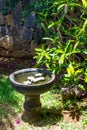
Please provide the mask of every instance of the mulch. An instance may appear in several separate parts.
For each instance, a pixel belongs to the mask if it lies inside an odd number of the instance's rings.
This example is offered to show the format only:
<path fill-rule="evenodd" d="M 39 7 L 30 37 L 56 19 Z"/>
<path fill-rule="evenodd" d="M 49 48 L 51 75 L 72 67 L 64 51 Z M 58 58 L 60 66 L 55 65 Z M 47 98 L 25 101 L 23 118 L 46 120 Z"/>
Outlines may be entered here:
<path fill-rule="evenodd" d="M 32 57 L 30 58 L 26 58 L 28 59 L 24 58 L 17 59 L 15 58 L 3 58 L 1 59 L 0 57 L 0 74 L 4 75 L 8 75 L 13 72 L 20 69 L 26 68 L 30 68 L 34 67 L 35 63 L 34 65 L 34 61 Z"/>

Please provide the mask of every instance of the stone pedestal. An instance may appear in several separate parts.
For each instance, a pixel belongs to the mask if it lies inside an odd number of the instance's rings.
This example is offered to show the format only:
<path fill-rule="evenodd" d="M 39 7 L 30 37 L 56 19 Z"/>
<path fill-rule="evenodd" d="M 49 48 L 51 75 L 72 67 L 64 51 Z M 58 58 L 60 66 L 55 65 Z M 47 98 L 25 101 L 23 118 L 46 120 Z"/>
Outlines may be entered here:
<path fill-rule="evenodd" d="M 41 106 L 40 99 L 40 95 L 35 95 L 33 96 L 25 96 L 24 109 L 25 110 L 22 116 L 22 118 L 25 122 L 36 121 L 40 119 L 40 112 Z"/>

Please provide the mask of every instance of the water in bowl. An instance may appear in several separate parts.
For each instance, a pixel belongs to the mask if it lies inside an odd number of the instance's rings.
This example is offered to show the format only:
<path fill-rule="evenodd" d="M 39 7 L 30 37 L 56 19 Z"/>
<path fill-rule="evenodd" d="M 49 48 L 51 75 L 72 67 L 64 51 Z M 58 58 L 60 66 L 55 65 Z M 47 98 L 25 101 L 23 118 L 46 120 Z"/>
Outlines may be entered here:
<path fill-rule="evenodd" d="M 30 84 L 26 84 L 27 85 L 38 85 L 46 83 L 51 80 L 51 75 L 49 74 L 44 73 L 32 72 L 26 72 L 22 73 L 15 75 L 15 80 L 20 83 L 25 84 L 26 81 L 27 83 L 27 81 L 32 82 Z M 36 82 L 29 80 L 30 78 L 28 77 L 34 77 L 34 79 L 36 79 L 42 77 L 43 77 L 42 80 L 36 81 Z"/>

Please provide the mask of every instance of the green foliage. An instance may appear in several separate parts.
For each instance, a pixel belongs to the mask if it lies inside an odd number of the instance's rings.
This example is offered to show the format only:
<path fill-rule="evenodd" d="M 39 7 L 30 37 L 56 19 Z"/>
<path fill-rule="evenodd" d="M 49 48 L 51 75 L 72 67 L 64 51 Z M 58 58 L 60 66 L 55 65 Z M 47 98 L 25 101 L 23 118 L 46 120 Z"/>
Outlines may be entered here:
<path fill-rule="evenodd" d="M 78 85 L 79 83 L 79 87 L 83 89 L 85 88 L 80 84 L 79 80 L 80 82 L 83 78 L 81 74 L 82 73 L 84 72 L 83 68 L 79 68 L 80 66 L 81 65 L 77 65 L 70 63 L 66 69 L 66 72 L 68 72 L 64 74 L 62 80 L 62 81 L 66 87 L 67 83 L 69 86 L 69 83 L 71 87 L 71 84 L 73 88 L 74 85 Z"/>
<path fill-rule="evenodd" d="M 12 8 L 16 6 L 15 5 L 20 1 L 18 0 L 6 0 L 6 5 L 12 7 Z"/>
<path fill-rule="evenodd" d="M 78 110 L 77 100 L 75 99 L 70 99 L 66 100 L 63 104 L 63 108 L 65 109 L 69 109 L 73 106 L 75 107 L 73 109 L 77 110 L 76 109 Z"/>
<path fill-rule="evenodd" d="M 43 1 L 45 0 L 41 0 L 38 2 L 34 2 L 33 7 L 35 9 L 37 16 L 41 23 L 41 25 L 44 31 L 44 36 L 43 41 L 47 42 L 46 43 L 46 47 L 44 42 L 44 46 L 43 44 L 42 48 L 37 48 L 36 51 L 36 55 L 35 57 L 37 61 L 37 66 L 41 66 L 43 64 L 50 70 L 51 70 L 58 74 L 62 73 L 63 80 L 62 80 L 64 84 L 66 84 L 70 83 L 74 85 L 78 83 L 80 87 L 84 88 L 84 87 L 79 80 L 86 82 L 87 82 L 86 63 L 86 59 L 84 58 L 82 59 L 84 60 L 82 64 L 81 60 L 83 60 L 79 58 L 79 56 L 85 55 L 87 54 L 87 50 L 85 49 L 87 45 L 86 46 L 87 40 L 87 4 L 86 0 L 79 1 L 79 0 L 55 0 Z"/>
<path fill-rule="evenodd" d="M 17 95 L 16 91 L 13 89 L 8 78 L 2 78 L 4 77 L 0 75 L 0 103 L 3 103 L 4 102 L 10 105 L 14 105 L 14 106 L 18 104 L 19 104 L 19 100 L 22 100 L 22 95 L 19 94 Z"/>
<path fill-rule="evenodd" d="M 6 0 L 5 3 L 6 6 L 2 9 L 2 13 L 3 15 L 8 14 L 13 8 L 14 10 L 14 8 L 17 4 L 19 1 L 20 0 Z"/>
<path fill-rule="evenodd" d="M 38 48 L 36 49 L 37 53 L 38 54 L 34 57 L 37 59 L 37 65 L 41 65 L 42 62 L 46 65 L 48 69 L 52 70 L 57 73 L 59 73 L 63 67 L 67 66 L 68 62 L 69 64 L 69 60 L 71 57 L 73 61 L 74 59 L 72 58 L 73 54 L 81 52 L 80 51 L 80 50 L 75 48 L 76 44 L 75 44 L 73 48 L 71 42 L 73 41 L 67 41 L 66 44 L 62 45 L 64 44 L 59 43 L 56 47 L 50 48 L 48 46 L 47 50 L 43 45 L 42 48 Z"/>

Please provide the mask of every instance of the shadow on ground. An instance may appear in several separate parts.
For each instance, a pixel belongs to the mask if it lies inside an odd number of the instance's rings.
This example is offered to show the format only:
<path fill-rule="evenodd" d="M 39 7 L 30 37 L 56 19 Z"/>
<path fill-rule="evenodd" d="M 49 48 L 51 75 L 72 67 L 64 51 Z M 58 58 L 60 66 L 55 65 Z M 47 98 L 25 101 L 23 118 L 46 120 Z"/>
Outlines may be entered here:
<path fill-rule="evenodd" d="M 41 111 L 41 116 L 40 121 L 34 122 L 33 123 L 34 127 L 35 126 L 43 127 L 49 125 L 54 125 L 61 121 L 63 116 L 62 115 L 62 111 L 54 108 L 47 109 L 46 107 L 43 107 Z"/>
<path fill-rule="evenodd" d="M 32 57 L 30 58 L 26 58 L 28 59 L 22 58 L 19 59 L 15 58 L 17 59 L 13 58 L 0 58 L 0 74 L 4 75 L 2 74 L 7 75 L 8 75 L 17 70 L 25 68 L 30 68 L 34 66 L 36 62 L 35 63 Z"/>
<path fill-rule="evenodd" d="M 12 107 L 13 106 L 8 105 L 4 103 L 2 104 L 0 104 L 0 130 L 9 130 L 9 128 L 13 128 L 11 129 L 14 130 L 14 128 L 13 119 L 17 119 L 15 118 L 17 115 L 14 111 Z"/>
<path fill-rule="evenodd" d="M 19 113 L 15 113 L 12 107 L 12 106 L 5 104 L 0 104 L 0 130 L 7 130 L 11 129 L 12 130 L 16 130 L 16 127 L 18 124 L 19 123 L 23 125 L 24 125 L 25 129 L 26 127 L 26 123 L 22 121 L 24 120 L 21 119 L 22 112 L 18 114 Z M 54 125 L 55 125 L 62 120 L 62 116 L 61 111 L 59 111 L 56 109 L 52 108 L 48 109 L 46 108 L 42 108 L 41 112 L 41 116 L 40 120 L 39 120 L 35 122 L 30 122 L 28 125 L 28 129 L 29 127 L 29 126 L 33 124 L 35 128 L 38 127 L 45 127 L 49 125 L 49 126 Z"/>

